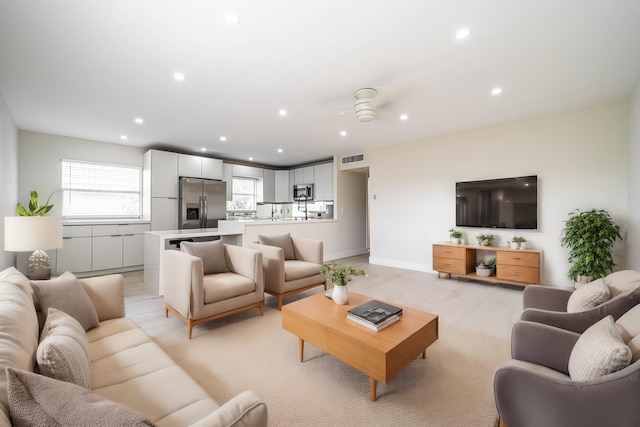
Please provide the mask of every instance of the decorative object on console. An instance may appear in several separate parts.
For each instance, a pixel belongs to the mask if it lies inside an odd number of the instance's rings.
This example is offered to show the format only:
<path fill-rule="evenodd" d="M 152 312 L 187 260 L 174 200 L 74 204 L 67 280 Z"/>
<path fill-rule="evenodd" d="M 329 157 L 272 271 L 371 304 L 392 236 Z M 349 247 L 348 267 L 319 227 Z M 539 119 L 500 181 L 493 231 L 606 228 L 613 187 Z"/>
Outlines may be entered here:
<path fill-rule="evenodd" d="M 7 251 L 23 252 L 24 251 L 34 251 L 29 258 L 29 278 L 33 280 L 46 280 L 51 277 L 50 262 L 49 257 L 44 250 L 49 249 L 62 248 L 63 236 L 62 217 L 28 216 L 19 216 L 17 217 L 5 217 L 4 225 L 5 229 L 4 248 Z"/>
<path fill-rule="evenodd" d="M 488 261 L 481 261 L 477 263 L 476 268 L 476 273 L 478 276 L 485 277 L 493 276 L 495 274 L 496 262 L 495 256 Z"/>
<path fill-rule="evenodd" d="M 523 237 L 519 236 L 514 236 L 511 241 L 510 244 L 511 249 L 526 249 L 526 244 L 527 240 Z"/>
<path fill-rule="evenodd" d="M 603 277 L 612 272 L 615 265 L 612 255 L 613 246 L 617 239 L 622 240 L 619 227 L 613 220 L 607 211 L 594 209 L 581 212 L 577 210 L 569 213 L 569 218 L 565 223 L 565 227 L 562 232 L 561 245 L 570 249 L 569 256 L 569 261 L 572 265 L 567 274 L 568 278 L 575 282 L 581 276 L 588 276 L 590 281 Z"/>
<path fill-rule="evenodd" d="M 332 295 L 332 299 L 338 304 L 346 304 L 348 301 L 348 290 L 345 286 L 352 280 L 352 276 L 358 276 L 365 275 L 365 271 L 354 267 L 341 265 L 334 262 L 329 263 L 331 264 L 325 264 L 321 266 L 321 271 L 326 277 L 330 281 L 334 284 Z"/>
<path fill-rule="evenodd" d="M 455 244 L 459 244 L 461 243 L 462 233 L 461 231 L 453 229 L 451 229 L 449 230 L 451 241 L 451 243 Z"/>
<path fill-rule="evenodd" d="M 495 236 L 491 234 L 480 234 L 476 236 L 477 241 L 480 246 L 492 246 Z"/>

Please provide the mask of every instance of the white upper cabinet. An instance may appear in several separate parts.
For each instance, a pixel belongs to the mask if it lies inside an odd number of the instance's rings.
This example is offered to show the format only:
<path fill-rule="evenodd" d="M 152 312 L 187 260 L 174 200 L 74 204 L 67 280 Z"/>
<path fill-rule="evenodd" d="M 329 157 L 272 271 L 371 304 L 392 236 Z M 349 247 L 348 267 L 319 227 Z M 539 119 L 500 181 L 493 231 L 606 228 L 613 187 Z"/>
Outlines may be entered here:
<path fill-rule="evenodd" d="M 232 189 L 233 169 L 233 165 L 229 163 L 223 163 L 223 180 L 226 184 L 226 201 L 232 201 Z"/>
<path fill-rule="evenodd" d="M 150 156 L 149 170 L 151 185 L 151 197 L 178 197 L 178 154 L 170 152 L 155 150 L 149 150 L 146 155 Z"/>
<path fill-rule="evenodd" d="M 234 164 L 233 167 L 233 176 L 245 177 L 262 178 L 264 175 L 264 170 L 261 168 L 250 166 Z"/>
<path fill-rule="evenodd" d="M 222 160 L 183 154 L 178 154 L 178 170 L 179 176 L 188 177 L 222 180 Z"/>
<path fill-rule="evenodd" d="M 270 169 L 263 169 L 263 200 L 266 202 L 271 202 L 275 201 L 275 171 Z"/>
<path fill-rule="evenodd" d="M 314 200 L 333 200 L 333 163 L 326 163 L 314 166 L 315 186 L 315 191 Z"/>
<path fill-rule="evenodd" d="M 290 172 L 287 170 L 276 170 L 275 173 L 275 202 L 287 202 L 291 201 L 290 192 L 291 194 L 291 187 L 289 177 Z"/>
<path fill-rule="evenodd" d="M 314 167 L 312 166 L 305 167 L 294 169 L 294 181 L 292 185 L 305 184 L 310 184 L 314 183 Z"/>

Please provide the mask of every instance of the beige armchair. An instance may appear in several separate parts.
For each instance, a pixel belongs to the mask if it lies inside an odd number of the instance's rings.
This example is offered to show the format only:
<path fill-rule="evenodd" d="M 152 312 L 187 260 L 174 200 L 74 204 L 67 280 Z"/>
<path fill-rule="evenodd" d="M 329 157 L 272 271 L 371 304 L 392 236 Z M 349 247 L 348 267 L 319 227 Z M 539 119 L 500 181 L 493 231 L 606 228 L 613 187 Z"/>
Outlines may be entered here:
<path fill-rule="evenodd" d="M 167 250 L 162 253 L 160 265 L 160 284 L 163 289 L 167 318 L 170 311 L 187 325 L 189 340 L 192 336 L 192 328 L 199 324 L 257 307 L 263 316 L 264 310 L 264 277 L 262 265 L 262 254 L 258 251 L 238 246 L 223 244 L 221 240 L 212 242 L 181 243 L 181 251 Z"/>
<path fill-rule="evenodd" d="M 273 236 L 259 236 L 259 243 L 252 243 L 248 246 L 259 251 L 263 254 L 263 260 L 265 279 L 265 292 L 276 297 L 278 301 L 278 309 L 281 311 L 284 297 L 310 289 L 317 286 L 322 286 L 327 289 L 325 276 L 321 273 L 320 268 L 323 262 L 323 242 L 320 241 L 290 236 L 288 233 L 283 235 Z"/>

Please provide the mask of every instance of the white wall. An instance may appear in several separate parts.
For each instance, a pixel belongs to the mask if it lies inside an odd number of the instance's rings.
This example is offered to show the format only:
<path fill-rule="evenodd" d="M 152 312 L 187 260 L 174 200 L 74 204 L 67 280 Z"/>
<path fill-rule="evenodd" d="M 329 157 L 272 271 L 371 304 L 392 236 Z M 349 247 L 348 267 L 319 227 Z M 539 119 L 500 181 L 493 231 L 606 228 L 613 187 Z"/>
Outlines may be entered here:
<path fill-rule="evenodd" d="M 61 159 L 67 159 L 136 166 L 142 167 L 144 149 L 122 145 L 20 130 L 18 134 L 19 145 L 19 174 L 18 181 L 19 201 L 26 204 L 31 190 L 37 190 L 43 203 L 52 192 L 60 190 L 61 180 Z M 58 191 L 50 201 L 55 205 L 50 214 L 61 215 L 61 195 Z"/>
<path fill-rule="evenodd" d="M 0 94 L 0 193 L 0 209 L 2 220 L 0 227 L 0 239 L 3 249 L 0 255 L 0 271 L 15 264 L 15 252 L 4 252 L 4 216 L 16 216 L 15 207 L 17 202 L 18 186 L 18 132 L 7 105 L 1 93 Z"/>
<path fill-rule="evenodd" d="M 567 285 L 568 250 L 560 246 L 559 238 L 570 210 L 607 209 L 626 234 L 628 221 L 629 173 L 628 148 L 629 110 L 627 101 L 609 104 L 493 126 L 476 130 L 368 151 L 367 162 L 370 169 L 370 191 L 375 200 L 371 200 L 371 262 L 432 272 L 432 243 L 448 240 L 448 230 L 455 226 L 455 182 L 460 181 L 531 175 L 538 175 L 539 199 L 539 222 L 537 231 L 503 231 L 468 228 L 462 230 L 468 242 L 475 242 L 474 235 L 488 231 L 499 236 L 498 244 L 504 245 L 515 234 L 526 236 L 530 245 L 544 250 L 543 259 L 542 284 Z M 616 247 L 615 259 L 620 265 L 625 263 L 624 243 Z"/>
<path fill-rule="evenodd" d="M 627 258 L 626 267 L 633 270 L 640 271 L 640 79 L 639 79 L 632 94 L 630 102 L 630 115 L 629 156 L 629 228 L 627 250 Z"/>

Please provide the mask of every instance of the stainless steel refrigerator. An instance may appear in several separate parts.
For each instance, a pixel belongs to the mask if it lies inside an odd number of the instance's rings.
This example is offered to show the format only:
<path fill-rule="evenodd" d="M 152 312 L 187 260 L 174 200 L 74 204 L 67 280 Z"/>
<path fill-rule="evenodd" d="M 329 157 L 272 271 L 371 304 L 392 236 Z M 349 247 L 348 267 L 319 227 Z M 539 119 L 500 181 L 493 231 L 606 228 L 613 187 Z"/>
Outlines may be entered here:
<path fill-rule="evenodd" d="M 179 210 L 178 223 L 180 229 L 217 228 L 219 219 L 226 219 L 226 183 L 222 181 L 206 179 L 181 177 L 179 181 Z"/>

